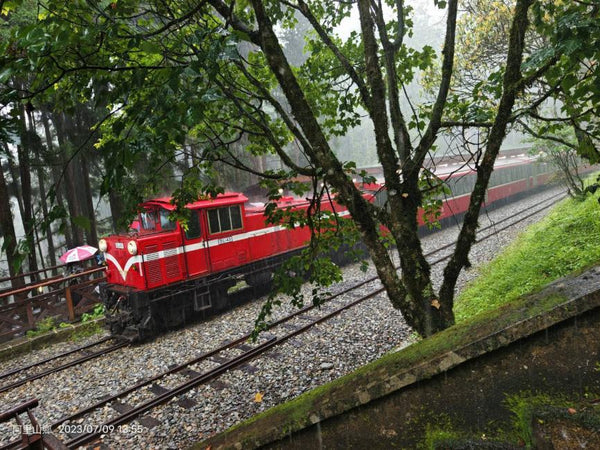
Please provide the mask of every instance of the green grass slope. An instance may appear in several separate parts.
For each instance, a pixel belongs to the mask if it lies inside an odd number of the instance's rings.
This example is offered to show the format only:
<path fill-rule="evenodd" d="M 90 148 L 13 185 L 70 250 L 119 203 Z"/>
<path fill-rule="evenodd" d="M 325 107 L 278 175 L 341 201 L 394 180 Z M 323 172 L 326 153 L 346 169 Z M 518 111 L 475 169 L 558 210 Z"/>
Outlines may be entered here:
<path fill-rule="evenodd" d="M 455 309 L 457 321 L 461 321 L 478 314 L 499 307 L 525 294 L 534 292 L 550 282 L 574 272 L 582 271 L 600 262 L 600 206 L 597 195 L 587 195 L 586 200 L 565 199 L 544 219 L 531 227 L 525 232 L 499 256 L 481 269 L 480 276 L 465 288 L 457 298 Z"/>

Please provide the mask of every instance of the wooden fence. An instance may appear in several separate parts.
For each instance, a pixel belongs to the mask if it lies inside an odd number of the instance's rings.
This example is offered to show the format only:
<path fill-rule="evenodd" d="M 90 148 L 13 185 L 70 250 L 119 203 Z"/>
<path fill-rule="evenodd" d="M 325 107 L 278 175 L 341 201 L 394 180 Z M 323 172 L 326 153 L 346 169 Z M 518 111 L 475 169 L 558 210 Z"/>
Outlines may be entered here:
<path fill-rule="evenodd" d="M 95 267 L 67 276 L 55 276 L 42 281 L 29 284 L 22 288 L 0 292 L 0 342 L 24 335 L 29 330 L 35 329 L 39 322 L 50 317 L 54 319 L 55 323 L 66 322 L 73 322 L 79 319 L 82 314 L 93 309 L 100 301 L 97 289 L 98 283 L 104 280 L 104 267 Z"/>

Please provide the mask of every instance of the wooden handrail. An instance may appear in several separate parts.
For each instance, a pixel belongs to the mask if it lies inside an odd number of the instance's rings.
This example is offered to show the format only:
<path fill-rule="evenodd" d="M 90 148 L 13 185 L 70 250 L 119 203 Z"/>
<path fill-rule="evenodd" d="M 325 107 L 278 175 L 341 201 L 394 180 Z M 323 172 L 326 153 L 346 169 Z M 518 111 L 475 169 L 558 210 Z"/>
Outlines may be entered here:
<path fill-rule="evenodd" d="M 39 403 L 38 399 L 33 398 L 13 408 L 3 412 L 0 412 L 0 423 L 10 420 L 15 416 L 25 412 L 30 409 L 37 407 Z"/>
<path fill-rule="evenodd" d="M 93 274 L 104 270 L 107 268 L 104 266 L 91 269 L 67 276 L 63 277 L 59 276 L 42 282 L 14 290 L 0 293 L 0 299 L 8 297 L 12 295 L 16 295 L 22 293 L 26 293 L 38 288 L 43 287 L 54 284 L 61 280 L 67 281 L 76 278 Z"/>

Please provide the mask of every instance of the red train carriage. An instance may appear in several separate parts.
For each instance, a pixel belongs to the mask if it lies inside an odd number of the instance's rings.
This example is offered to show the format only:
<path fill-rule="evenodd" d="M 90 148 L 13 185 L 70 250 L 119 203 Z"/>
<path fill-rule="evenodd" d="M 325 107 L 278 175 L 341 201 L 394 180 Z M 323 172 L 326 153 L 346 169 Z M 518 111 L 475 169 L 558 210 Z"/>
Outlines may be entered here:
<path fill-rule="evenodd" d="M 510 157 L 500 157 L 495 165 L 494 171 L 491 176 L 485 198 L 484 206 L 488 206 L 513 199 L 517 196 L 538 188 L 544 188 L 555 174 L 555 170 L 550 164 L 539 162 L 536 158 L 523 155 L 514 155 Z M 456 171 L 456 166 L 449 166 L 439 169 L 439 174 L 453 194 L 444 201 L 439 219 L 444 220 L 463 213 L 467 210 L 470 200 L 470 194 L 475 184 L 476 171 L 471 168 Z"/>
<path fill-rule="evenodd" d="M 555 170 L 550 164 L 538 162 L 536 158 L 523 155 L 514 155 L 510 157 L 500 157 L 496 164 L 487 189 L 484 207 L 489 206 L 513 199 L 518 196 L 539 188 L 544 188 L 555 174 Z M 438 220 L 444 223 L 466 212 L 470 201 L 470 195 L 474 187 L 477 173 L 474 169 L 463 163 L 445 164 L 437 168 L 435 173 L 449 189 L 451 194 L 440 197 L 442 204 Z M 375 202 L 382 207 L 387 200 L 387 192 L 383 189 L 378 189 L 379 184 L 364 186 L 370 191 L 375 193 L 376 197 Z M 419 225 L 425 225 L 426 221 L 422 209 L 419 215 Z M 370 174 L 378 178 L 378 173 L 372 170 Z"/>

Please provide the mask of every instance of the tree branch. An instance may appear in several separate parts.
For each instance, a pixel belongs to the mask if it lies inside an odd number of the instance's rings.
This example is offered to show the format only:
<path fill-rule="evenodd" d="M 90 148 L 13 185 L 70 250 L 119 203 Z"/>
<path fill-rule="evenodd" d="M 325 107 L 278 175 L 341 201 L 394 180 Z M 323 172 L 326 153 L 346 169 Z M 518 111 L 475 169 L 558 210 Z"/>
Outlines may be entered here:
<path fill-rule="evenodd" d="M 221 0 L 207 0 L 215 9 L 234 29 L 243 33 L 249 37 L 250 42 L 254 43 L 255 45 L 260 46 L 260 40 L 258 31 L 253 29 L 246 23 L 233 14 L 232 8 L 226 4 Z"/>
<path fill-rule="evenodd" d="M 257 119 L 257 116 L 263 117 L 264 111 L 259 108 L 254 108 L 254 113 L 247 113 L 246 109 L 241 105 L 240 101 L 228 87 L 218 81 L 217 83 L 230 100 L 236 105 L 237 109 L 249 119 L 252 123 L 263 131 L 263 134 L 271 144 L 278 155 L 288 167 L 300 174 L 307 176 L 315 176 L 316 172 L 312 169 L 299 166 L 293 162 L 293 161 L 279 144 L 270 127 L 263 121 Z"/>
<path fill-rule="evenodd" d="M 543 135 L 539 133 L 534 130 L 522 120 L 517 120 L 518 123 L 530 134 L 534 137 L 538 139 L 542 139 L 558 143 L 566 146 L 575 150 L 577 150 L 577 146 L 572 143 L 568 142 L 568 141 L 558 137 L 549 135 Z"/>
<path fill-rule="evenodd" d="M 493 122 L 474 122 L 464 121 L 466 122 L 458 121 L 441 121 L 440 124 L 440 128 L 450 128 L 454 127 L 473 128 L 490 128 L 493 126 Z"/>
<path fill-rule="evenodd" d="M 403 166 L 410 156 L 411 150 L 411 144 L 410 137 L 400 106 L 400 95 L 398 87 L 398 79 L 396 67 L 396 58 L 399 48 L 398 41 L 401 45 L 402 39 L 400 36 L 394 43 L 390 42 L 387 32 L 386 24 L 380 4 L 378 7 L 374 7 L 375 11 L 375 19 L 384 51 L 384 57 L 387 77 L 388 95 L 388 102 L 390 111 L 390 115 L 396 150 Z M 403 9 L 398 12 L 399 17 L 403 17 Z M 402 8 L 403 1 L 399 0 L 399 7 Z"/>
<path fill-rule="evenodd" d="M 443 53 L 444 57 L 442 65 L 442 75 L 437 97 L 432 110 L 430 121 L 426 130 L 415 151 L 414 161 L 409 168 L 409 171 L 414 173 L 419 171 L 428 152 L 435 141 L 438 132 L 441 125 L 441 121 L 449 90 L 452 76 L 454 60 L 456 33 L 457 0 L 448 0 L 448 14 L 445 39 Z"/>
<path fill-rule="evenodd" d="M 367 75 L 373 101 L 370 116 L 374 124 L 377 154 L 383 168 L 385 180 L 389 190 L 400 190 L 400 185 L 397 171 L 398 165 L 398 158 L 394 152 L 389 136 L 389 124 L 387 115 L 386 90 L 383 75 L 381 71 L 378 54 L 378 47 L 374 32 L 374 24 L 370 10 L 369 0 L 359 0 L 359 14 L 361 26 Z"/>
<path fill-rule="evenodd" d="M 348 75 L 356 85 L 360 93 L 362 99 L 367 109 L 371 110 L 371 98 L 367 86 L 346 57 L 335 44 L 330 37 L 319 23 L 306 3 L 302 0 L 298 0 L 299 11 L 303 14 L 329 49 L 337 58 Z"/>
<path fill-rule="evenodd" d="M 296 125 L 292 119 L 282 106 L 280 102 L 276 100 L 260 82 L 248 72 L 248 71 L 241 62 L 238 67 L 249 81 L 259 90 L 259 92 L 275 109 L 288 128 L 296 138 L 303 149 L 311 148 L 311 144 L 306 139 L 303 133 Z M 275 149 L 286 165 L 301 174 L 309 176 L 314 176 L 315 174 L 312 169 L 302 168 L 293 163 L 285 151 L 278 146 Z M 250 120 L 254 120 L 251 116 Z"/>

